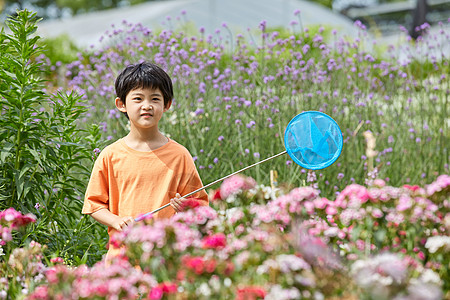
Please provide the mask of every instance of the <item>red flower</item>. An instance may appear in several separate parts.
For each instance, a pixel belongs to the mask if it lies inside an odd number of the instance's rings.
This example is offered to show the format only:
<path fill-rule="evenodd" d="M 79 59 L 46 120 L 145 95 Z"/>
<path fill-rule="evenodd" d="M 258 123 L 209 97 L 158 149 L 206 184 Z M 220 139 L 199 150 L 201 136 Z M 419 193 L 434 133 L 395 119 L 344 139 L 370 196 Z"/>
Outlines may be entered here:
<path fill-rule="evenodd" d="M 200 206 L 200 201 L 195 198 L 187 198 L 186 200 L 182 202 L 182 208 L 185 210 L 192 209 L 197 207 Z"/>
<path fill-rule="evenodd" d="M 186 256 L 188 257 L 184 257 L 182 261 L 186 267 L 192 270 L 197 274 L 202 274 L 204 269 L 203 258 L 201 257 L 192 257 Z"/>
<path fill-rule="evenodd" d="M 206 260 L 204 263 L 204 267 L 206 272 L 210 273 L 214 272 L 215 269 L 217 265 L 217 262 L 213 259 L 209 259 L 211 260 Z"/>
<path fill-rule="evenodd" d="M 221 193 L 220 194 L 220 189 L 221 188 L 217 189 L 214 193 L 212 197 L 212 201 L 218 200 L 222 200 Z"/>
<path fill-rule="evenodd" d="M 235 268 L 233 263 L 231 262 L 227 262 L 226 265 L 224 272 L 225 277 L 226 276 L 230 276 L 232 272 L 233 272 Z"/>
<path fill-rule="evenodd" d="M 236 295 L 236 300 L 247 300 L 264 299 L 266 293 L 264 289 L 260 287 L 256 286 L 246 286 L 248 287 L 238 288 Z"/>
<path fill-rule="evenodd" d="M 410 185 L 405 185 L 407 184 L 403 185 L 403 187 L 408 189 L 414 192 L 418 190 L 419 189 L 421 188 L 417 185 L 412 186 Z"/>
<path fill-rule="evenodd" d="M 216 268 L 217 264 L 216 260 L 212 259 L 207 260 L 202 257 L 196 256 L 198 257 L 194 257 L 186 256 L 182 258 L 182 264 L 186 266 L 189 269 L 193 271 L 198 275 L 199 275 L 205 272 L 210 273 L 214 272 Z"/>
<path fill-rule="evenodd" d="M 166 282 L 168 283 L 162 283 L 158 285 L 158 286 L 162 289 L 163 293 L 169 294 L 178 292 L 177 291 L 177 285 L 174 283 Z"/>
<path fill-rule="evenodd" d="M 226 237 L 223 233 L 220 233 L 204 238 L 202 242 L 203 246 L 203 248 L 208 249 L 215 249 L 222 248 L 226 246 Z"/>

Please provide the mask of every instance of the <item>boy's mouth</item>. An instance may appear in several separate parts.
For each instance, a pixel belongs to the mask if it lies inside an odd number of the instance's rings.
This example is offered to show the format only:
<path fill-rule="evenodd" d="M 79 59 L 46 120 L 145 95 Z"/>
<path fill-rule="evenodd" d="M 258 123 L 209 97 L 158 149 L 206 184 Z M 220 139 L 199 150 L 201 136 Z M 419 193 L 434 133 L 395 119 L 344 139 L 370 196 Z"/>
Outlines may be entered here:
<path fill-rule="evenodd" d="M 151 117 L 153 115 L 149 113 L 142 113 L 141 116 L 147 116 Z"/>

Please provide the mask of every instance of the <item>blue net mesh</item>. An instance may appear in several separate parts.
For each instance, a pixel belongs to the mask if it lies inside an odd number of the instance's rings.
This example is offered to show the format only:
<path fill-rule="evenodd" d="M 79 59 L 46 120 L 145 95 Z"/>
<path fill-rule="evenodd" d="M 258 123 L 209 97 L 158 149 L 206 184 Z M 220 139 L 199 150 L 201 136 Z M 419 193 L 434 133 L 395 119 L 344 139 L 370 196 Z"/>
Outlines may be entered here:
<path fill-rule="evenodd" d="M 342 133 L 337 123 L 330 117 L 322 112 L 314 111 L 307 111 L 298 115 L 291 120 L 286 129 L 284 140 L 286 150 L 289 155 L 296 163 L 305 168 L 310 169 L 322 169 L 327 167 L 334 163 L 341 153 L 343 145 Z"/>

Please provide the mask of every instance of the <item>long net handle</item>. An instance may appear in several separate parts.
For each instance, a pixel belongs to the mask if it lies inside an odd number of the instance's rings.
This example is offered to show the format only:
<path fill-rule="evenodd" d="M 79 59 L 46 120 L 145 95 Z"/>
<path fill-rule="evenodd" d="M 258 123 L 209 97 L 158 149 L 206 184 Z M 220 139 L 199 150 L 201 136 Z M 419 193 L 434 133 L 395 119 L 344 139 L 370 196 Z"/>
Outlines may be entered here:
<path fill-rule="evenodd" d="M 287 151 L 286 150 L 277 154 L 265 159 L 251 165 L 243 168 L 228 175 L 214 181 L 200 188 L 181 197 L 181 198 L 185 198 L 190 196 L 213 185 L 241 172 L 272 159 L 287 153 Z M 171 205 L 169 203 L 143 215 L 138 216 L 135 220 L 136 222 L 140 221 L 149 215 L 151 215 Z"/>

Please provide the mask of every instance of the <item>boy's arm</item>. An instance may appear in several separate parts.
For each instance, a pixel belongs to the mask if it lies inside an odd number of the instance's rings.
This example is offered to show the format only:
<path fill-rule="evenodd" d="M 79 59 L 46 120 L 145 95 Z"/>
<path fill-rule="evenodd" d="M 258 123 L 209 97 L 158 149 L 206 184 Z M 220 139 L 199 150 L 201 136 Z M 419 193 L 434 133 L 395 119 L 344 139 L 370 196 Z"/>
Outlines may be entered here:
<path fill-rule="evenodd" d="M 116 215 L 110 212 L 108 209 L 104 208 L 97 211 L 91 214 L 90 214 L 94 219 L 100 223 L 109 227 L 111 227 L 118 231 L 121 231 L 128 226 L 134 224 L 134 218 L 130 216 L 122 217 Z"/>

